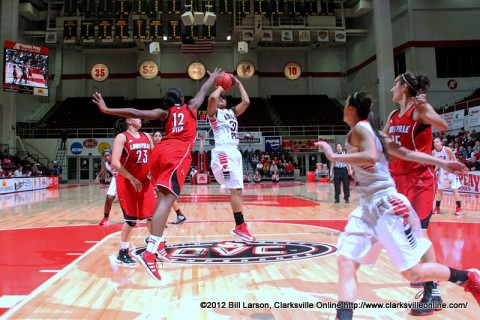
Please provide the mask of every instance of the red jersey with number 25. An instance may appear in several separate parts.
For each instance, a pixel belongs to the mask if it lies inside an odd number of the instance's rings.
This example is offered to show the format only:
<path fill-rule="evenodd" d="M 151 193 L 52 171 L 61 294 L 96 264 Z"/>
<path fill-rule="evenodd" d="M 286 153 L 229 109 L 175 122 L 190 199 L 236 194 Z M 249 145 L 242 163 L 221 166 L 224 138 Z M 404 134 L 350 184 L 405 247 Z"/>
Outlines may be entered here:
<path fill-rule="evenodd" d="M 150 141 L 147 136 L 143 132 L 139 132 L 140 137 L 136 138 L 131 134 L 127 131 L 123 132 L 126 137 L 125 145 L 121 155 L 120 162 L 125 169 L 136 178 L 141 181 L 148 179 L 149 169 L 149 157 L 151 152 L 151 148 Z"/>
<path fill-rule="evenodd" d="M 186 142 L 193 142 L 196 138 L 197 131 L 196 130 L 197 125 L 196 118 L 196 113 L 192 107 L 186 104 L 180 106 L 173 106 L 168 109 L 168 113 L 165 119 L 164 124 L 165 135 L 162 141 L 165 140 L 174 139 Z"/>
<path fill-rule="evenodd" d="M 399 116 L 399 109 L 391 116 L 388 134 L 393 141 L 410 150 L 431 154 L 432 147 L 432 132 L 431 125 L 420 124 L 419 122 L 413 120 L 412 115 L 415 109 L 415 104 L 402 116 Z M 392 176 L 409 174 L 413 172 L 422 172 L 430 168 L 430 165 L 403 160 L 392 156 L 389 166 Z"/>

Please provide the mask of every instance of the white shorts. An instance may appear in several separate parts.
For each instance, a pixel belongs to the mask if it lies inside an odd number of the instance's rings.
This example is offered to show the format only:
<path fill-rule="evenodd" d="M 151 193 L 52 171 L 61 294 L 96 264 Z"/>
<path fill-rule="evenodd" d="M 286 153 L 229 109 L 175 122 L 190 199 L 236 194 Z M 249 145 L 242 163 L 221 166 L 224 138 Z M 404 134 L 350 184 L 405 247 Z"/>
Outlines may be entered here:
<path fill-rule="evenodd" d="M 383 247 L 399 271 L 407 270 L 418 264 L 421 258 L 431 245 L 430 241 L 423 236 L 418 217 L 408 201 L 404 196 L 396 192 L 389 192 L 388 194 L 373 198 L 355 209 L 350 215 L 348 223 L 338 242 L 339 254 L 365 265 L 373 266 L 378 258 Z"/>
<path fill-rule="evenodd" d="M 243 176 L 243 171 L 242 156 L 236 146 L 221 146 L 219 147 L 215 147 L 212 151 L 211 168 L 217 182 L 221 185 L 228 189 L 244 189 Z"/>
<path fill-rule="evenodd" d="M 446 172 L 440 172 L 440 173 L 438 177 L 438 188 L 439 190 L 450 189 L 452 190 L 460 188 L 462 186 L 458 176 L 452 173 Z"/>
<path fill-rule="evenodd" d="M 114 175 L 111 179 L 107 193 L 107 195 L 114 196 L 116 196 L 116 178 Z"/>

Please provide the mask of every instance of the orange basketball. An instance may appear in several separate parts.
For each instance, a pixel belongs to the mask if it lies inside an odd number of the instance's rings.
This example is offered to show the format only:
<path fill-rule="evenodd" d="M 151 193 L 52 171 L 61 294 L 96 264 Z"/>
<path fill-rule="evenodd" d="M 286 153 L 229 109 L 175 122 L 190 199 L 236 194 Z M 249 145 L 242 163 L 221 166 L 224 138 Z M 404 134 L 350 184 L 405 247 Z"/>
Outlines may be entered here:
<path fill-rule="evenodd" d="M 215 86 L 220 86 L 227 92 L 234 86 L 236 82 L 231 74 L 222 72 L 215 80 L 214 83 Z"/>

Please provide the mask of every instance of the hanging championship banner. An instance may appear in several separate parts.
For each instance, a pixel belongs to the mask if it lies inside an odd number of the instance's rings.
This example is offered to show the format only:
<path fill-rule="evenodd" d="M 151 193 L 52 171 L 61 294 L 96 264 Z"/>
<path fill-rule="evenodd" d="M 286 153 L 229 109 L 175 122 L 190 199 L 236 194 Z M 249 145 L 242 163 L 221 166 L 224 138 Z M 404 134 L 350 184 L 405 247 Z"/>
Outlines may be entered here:
<path fill-rule="evenodd" d="M 112 0 L 99 0 L 97 10 L 98 17 L 103 18 L 112 17 Z"/>
<path fill-rule="evenodd" d="M 224 14 L 233 14 L 233 0 L 220 0 L 220 6 L 219 13 Z"/>
<path fill-rule="evenodd" d="M 132 14 L 137 15 L 145 15 L 147 12 L 146 7 L 147 9 L 146 1 L 148 0 L 132 0 Z"/>
<path fill-rule="evenodd" d="M 94 21 L 92 20 L 82 20 L 81 23 L 81 39 L 84 40 L 93 40 L 94 38 Z"/>
<path fill-rule="evenodd" d="M 163 37 L 163 29 L 162 20 L 158 19 L 151 19 L 149 25 L 149 38 L 152 39 L 159 39 Z"/>
<path fill-rule="evenodd" d="M 168 23 L 168 39 L 173 40 L 179 40 L 181 37 L 181 28 L 180 20 L 169 20 Z"/>
<path fill-rule="evenodd" d="M 64 40 L 68 40 L 66 41 L 72 40 L 76 40 L 78 35 L 77 30 L 78 22 L 75 20 L 65 20 L 64 23 Z"/>
<path fill-rule="evenodd" d="M 113 39 L 112 34 L 112 20 L 108 19 L 104 19 L 106 20 L 100 20 L 98 24 L 98 39 Z"/>
<path fill-rule="evenodd" d="M 115 23 L 115 39 L 126 39 L 129 37 L 128 28 L 128 20 L 124 19 L 117 19 Z"/>

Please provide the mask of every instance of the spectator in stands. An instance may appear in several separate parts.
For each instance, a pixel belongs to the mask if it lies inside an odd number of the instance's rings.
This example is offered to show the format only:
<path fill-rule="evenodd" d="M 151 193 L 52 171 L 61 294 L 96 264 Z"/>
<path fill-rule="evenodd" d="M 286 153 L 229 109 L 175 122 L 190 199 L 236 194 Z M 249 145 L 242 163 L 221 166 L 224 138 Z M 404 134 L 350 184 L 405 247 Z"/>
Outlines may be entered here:
<path fill-rule="evenodd" d="M 286 167 L 286 163 L 281 162 L 278 166 L 279 168 L 279 173 L 280 177 L 285 177 L 287 174 Z"/>
<path fill-rule="evenodd" d="M 245 182 L 243 183 L 248 183 L 252 182 L 252 177 L 251 179 L 249 171 L 246 171 L 244 175 L 243 181 Z"/>
<path fill-rule="evenodd" d="M 273 183 L 278 183 L 280 179 L 279 175 L 277 170 L 274 170 L 271 177 Z"/>
<path fill-rule="evenodd" d="M 467 153 L 467 152 L 464 147 L 463 145 L 460 145 L 457 150 L 456 155 L 457 157 L 461 156 L 465 159 L 466 159 Z"/>
<path fill-rule="evenodd" d="M 256 170 L 255 173 L 253 180 L 256 183 L 260 183 L 262 179 L 261 175 L 260 174 L 259 170 Z"/>
<path fill-rule="evenodd" d="M 286 174 L 290 176 L 293 176 L 294 172 L 294 167 L 291 161 L 290 160 L 286 166 L 285 165 Z"/>
<path fill-rule="evenodd" d="M 33 176 L 39 176 L 43 173 L 39 170 L 38 165 L 40 164 L 34 163 L 33 163 L 31 167 L 32 175 Z"/>
<path fill-rule="evenodd" d="M 250 144 L 249 144 L 246 149 L 247 153 L 247 162 L 248 160 L 247 164 L 252 164 L 253 153 L 253 149 Z"/>
<path fill-rule="evenodd" d="M 53 168 L 53 175 L 56 176 L 60 176 L 62 172 L 62 168 L 58 162 L 56 161 L 54 161 Z"/>
<path fill-rule="evenodd" d="M 470 147 L 472 147 L 472 149 L 475 145 L 475 141 L 472 135 L 473 134 L 471 134 L 467 136 L 467 139 L 466 144 L 465 144 L 467 148 Z"/>
<path fill-rule="evenodd" d="M 26 175 L 23 172 L 23 168 L 22 166 L 18 166 L 18 167 L 14 172 L 13 176 L 16 177 L 23 177 Z"/>
<path fill-rule="evenodd" d="M 270 161 L 266 161 L 263 166 L 263 176 L 266 177 L 270 176 L 270 171 L 271 163 Z"/>
<path fill-rule="evenodd" d="M 0 164 L 0 177 L 5 177 L 5 172 L 2 168 Z"/>
<path fill-rule="evenodd" d="M 274 160 L 271 165 L 269 171 L 270 169 L 270 175 L 272 176 L 274 172 L 277 172 L 277 175 L 279 170 L 277 163 L 276 165 L 276 161 Z M 276 157 L 275 158 L 276 160 Z"/>
<path fill-rule="evenodd" d="M 259 159 L 257 155 L 258 154 L 253 154 L 252 156 L 252 160 L 251 160 L 253 168 L 256 168 L 258 163 L 259 163 Z"/>
<path fill-rule="evenodd" d="M 263 166 L 262 162 L 258 162 L 255 167 L 256 170 L 260 172 L 261 170 L 263 173 Z"/>
<path fill-rule="evenodd" d="M 468 145 L 466 151 L 466 157 L 465 157 L 467 161 L 468 162 L 475 153 L 472 146 Z"/>
<path fill-rule="evenodd" d="M 466 164 L 470 171 L 480 171 L 480 161 L 474 154 L 469 161 Z"/>
<path fill-rule="evenodd" d="M 2 161 L 2 165 L 4 169 L 13 169 L 15 166 L 12 162 L 9 155 L 6 155 Z"/>

